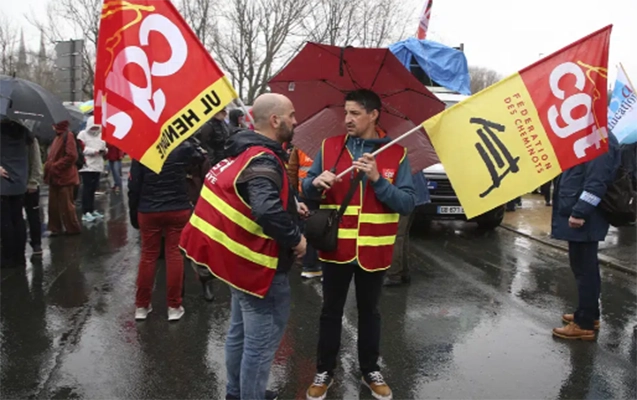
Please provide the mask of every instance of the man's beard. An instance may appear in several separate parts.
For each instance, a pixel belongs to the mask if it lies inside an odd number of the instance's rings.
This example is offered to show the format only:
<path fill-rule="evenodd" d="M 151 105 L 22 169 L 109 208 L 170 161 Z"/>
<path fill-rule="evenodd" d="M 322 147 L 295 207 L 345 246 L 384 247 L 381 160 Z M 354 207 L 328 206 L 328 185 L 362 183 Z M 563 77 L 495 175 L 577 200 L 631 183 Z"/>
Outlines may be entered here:
<path fill-rule="evenodd" d="M 278 128 L 277 136 L 282 143 L 291 142 L 293 138 L 294 134 L 294 129 L 292 126 L 291 128 L 285 125 L 283 125 Z"/>

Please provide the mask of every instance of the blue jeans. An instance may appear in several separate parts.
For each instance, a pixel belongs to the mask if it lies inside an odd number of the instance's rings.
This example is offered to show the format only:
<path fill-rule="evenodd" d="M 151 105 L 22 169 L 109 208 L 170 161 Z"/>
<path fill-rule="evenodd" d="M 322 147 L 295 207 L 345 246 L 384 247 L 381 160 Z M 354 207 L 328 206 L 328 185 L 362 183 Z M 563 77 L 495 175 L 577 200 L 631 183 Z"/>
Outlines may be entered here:
<path fill-rule="evenodd" d="M 287 274 L 276 274 L 267 295 L 262 299 L 232 288 L 231 319 L 225 346 L 226 364 L 228 381 L 227 386 L 227 395 L 244 399 L 264 399 L 272 362 L 281 340 L 290 314 L 291 293 Z"/>
<path fill-rule="evenodd" d="M 121 160 L 117 160 L 119 161 L 109 161 L 109 165 L 111 173 L 113 177 L 115 187 L 122 188 L 121 171 L 121 164 L 122 164 Z"/>

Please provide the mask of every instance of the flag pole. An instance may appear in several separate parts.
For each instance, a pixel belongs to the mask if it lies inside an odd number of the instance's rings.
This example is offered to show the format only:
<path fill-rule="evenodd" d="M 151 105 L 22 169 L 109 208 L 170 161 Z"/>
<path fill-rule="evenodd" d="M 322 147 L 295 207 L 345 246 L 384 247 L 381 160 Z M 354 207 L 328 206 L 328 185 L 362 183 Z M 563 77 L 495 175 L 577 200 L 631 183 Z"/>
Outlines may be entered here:
<path fill-rule="evenodd" d="M 399 142 L 412 134 L 422 128 L 422 126 L 418 125 L 390 142 L 386 144 L 371 154 L 375 157 L 386 149 L 395 144 Z M 337 175 L 337 178 L 341 178 L 354 169 L 353 165 Z"/>
<path fill-rule="evenodd" d="M 628 82 L 628 83 L 633 91 L 634 92 L 636 91 L 634 86 L 624 68 L 622 63 L 620 62 L 619 64 Z"/>

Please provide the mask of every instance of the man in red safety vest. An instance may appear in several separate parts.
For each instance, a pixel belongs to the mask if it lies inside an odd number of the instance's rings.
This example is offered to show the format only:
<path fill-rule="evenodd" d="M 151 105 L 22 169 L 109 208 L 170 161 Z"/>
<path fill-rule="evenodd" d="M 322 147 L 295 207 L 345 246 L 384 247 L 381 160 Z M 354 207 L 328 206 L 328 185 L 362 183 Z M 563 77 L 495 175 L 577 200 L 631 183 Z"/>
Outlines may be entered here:
<path fill-rule="evenodd" d="M 377 399 L 388 400 L 392 398 L 392 392 L 381 375 L 378 363 L 381 326 L 378 306 L 385 272 L 390 266 L 400 215 L 409 215 L 415 207 L 416 195 L 405 148 L 395 144 L 386 149 L 375 158 L 370 154 L 390 141 L 378 125 L 382 103 L 379 96 L 370 90 L 361 89 L 348 94 L 345 99 L 345 123 L 348 133 L 325 140 L 302 185 L 304 195 L 310 199 L 321 199 L 320 208 L 335 209 L 340 207 L 353 182 L 358 186 L 339 224 L 337 249 L 331 252 L 318 252 L 323 265 L 323 306 L 321 311 L 316 375 L 306 394 L 309 400 L 323 400 L 333 380 L 340 343 L 343 311 L 352 278 L 354 277 L 358 312 L 358 354 L 363 383 L 370 388 Z M 340 179 L 335 176 L 353 164 L 356 169 Z M 353 179 L 360 173 L 365 174 L 358 184 Z"/>
<path fill-rule="evenodd" d="M 306 206 L 298 204 L 286 173 L 287 154 L 281 145 L 292 140 L 295 119 L 293 105 L 289 99 L 279 94 L 264 94 L 256 99 L 253 107 L 255 131 L 243 130 L 230 137 L 225 145 L 226 156 L 209 171 L 193 214 L 182 234 L 180 244 L 189 258 L 199 265 L 206 266 L 216 277 L 230 285 L 232 298 L 230 324 L 226 341 L 227 399 L 270 399 L 277 396 L 266 390 L 271 364 L 284 332 L 290 312 L 290 291 L 288 272 L 296 259 L 305 256 L 306 242 L 299 227 L 299 215 L 307 214 Z"/>

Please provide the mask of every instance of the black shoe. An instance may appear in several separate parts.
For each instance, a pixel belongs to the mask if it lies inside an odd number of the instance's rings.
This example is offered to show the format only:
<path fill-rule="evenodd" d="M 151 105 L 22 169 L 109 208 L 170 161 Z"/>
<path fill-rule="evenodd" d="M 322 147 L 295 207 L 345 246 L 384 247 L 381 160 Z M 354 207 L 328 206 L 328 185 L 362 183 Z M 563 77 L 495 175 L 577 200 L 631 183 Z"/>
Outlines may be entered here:
<path fill-rule="evenodd" d="M 203 295 L 204 299 L 209 302 L 213 302 L 215 297 L 214 295 L 213 286 L 214 281 L 211 279 L 207 279 L 209 280 L 202 281 L 202 285 Z"/>
<path fill-rule="evenodd" d="M 402 276 L 401 278 L 402 282 L 406 284 L 410 284 L 411 282 L 411 276 Z"/>
<path fill-rule="evenodd" d="M 36 245 L 32 245 L 32 255 L 37 256 L 42 255 L 43 253 L 43 251 L 41 245 L 37 244 Z"/>

